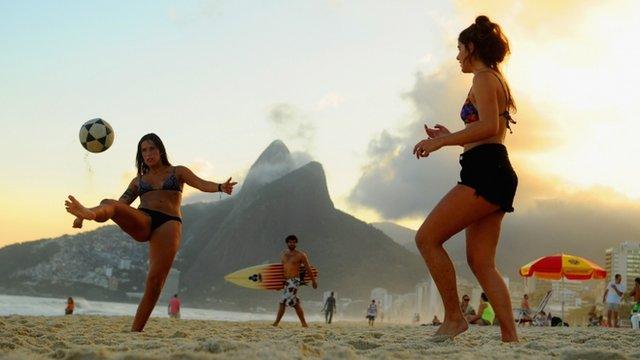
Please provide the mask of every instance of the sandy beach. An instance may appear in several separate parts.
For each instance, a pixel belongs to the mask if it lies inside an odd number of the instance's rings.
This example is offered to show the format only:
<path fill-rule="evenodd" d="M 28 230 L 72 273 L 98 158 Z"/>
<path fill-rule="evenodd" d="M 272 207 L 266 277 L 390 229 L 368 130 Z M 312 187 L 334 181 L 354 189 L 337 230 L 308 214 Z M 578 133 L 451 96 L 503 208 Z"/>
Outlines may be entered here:
<path fill-rule="evenodd" d="M 160 318 L 152 318 L 144 333 L 129 333 L 131 317 L 78 316 L 58 317 L 10 316 L 0 318 L 0 359 L 129 359 L 133 358 L 156 359 L 176 358 L 185 359 L 229 358 L 234 359 L 292 359 L 307 358 L 342 359 L 373 358 L 377 359 L 450 358 L 471 359 L 486 358 L 510 359 L 514 358 L 525 359 L 553 358 L 566 359 L 636 359 L 640 357 L 640 333 L 627 329 L 585 328 L 520 328 L 521 343 L 511 345 L 502 344 L 499 339 L 499 329 L 495 327 L 484 328 L 474 327 L 454 341 L 434 343 L 427 340 L 435 331 L 435 327 L 382 324 L 369 329 L 364 323 L 339 322 L 329 325 L 313 322 L 308 330 L 294 323 L 285 323 L 279 328 L 273 328 L 268 322 L 224 322 L 204 320 L 176 320 Z"/>

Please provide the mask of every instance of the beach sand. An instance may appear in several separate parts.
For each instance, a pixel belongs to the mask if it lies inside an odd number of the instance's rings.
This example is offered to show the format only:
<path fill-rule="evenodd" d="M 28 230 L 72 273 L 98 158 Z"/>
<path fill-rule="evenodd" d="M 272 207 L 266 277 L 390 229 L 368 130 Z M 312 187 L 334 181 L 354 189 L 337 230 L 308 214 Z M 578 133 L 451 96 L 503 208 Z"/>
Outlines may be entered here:
<path fill-rule="evenodd" d="M 192 359 L 226 358 L 235 359 L 298 359 L 303 358 L 346 359 L 369 358 L 379 359 L 448 358 L 471 359 L 536 359 L 545 358 L 568 359 L 640 359 L 640 332 L 631 329 L 581 328 L 519 328 L 521 342 L 517 344 L 502 344 L 499 339 L 499 329 L 495 327 L 473 327 L 455 340 L 442 343 L 432 343 L 428 339 L 435 331 L 436 327 L 382 324 L 369 328 L 366 323 L 338 322 L 331 325 L 312 323 L 310 329 L 302 329 L 297 323 L 283 323 L 280 328 L 273 328 L 268 322 L 225 322 L 202 320 L 177 320 L 162 318 L 152 318 L 143 333 L 129 333 L 132 317 L 77 316 L 56 317 L 10 316 L 0 318 L 0 358 L 7 359 L 162 359 L 169 358 Z"/>

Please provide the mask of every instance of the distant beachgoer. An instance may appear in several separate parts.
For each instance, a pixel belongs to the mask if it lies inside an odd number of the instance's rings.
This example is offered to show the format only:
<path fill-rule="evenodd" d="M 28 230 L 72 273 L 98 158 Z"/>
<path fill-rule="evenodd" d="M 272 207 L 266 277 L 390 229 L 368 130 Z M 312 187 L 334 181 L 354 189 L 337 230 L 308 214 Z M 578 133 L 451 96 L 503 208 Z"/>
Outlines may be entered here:
<path fill-rule="evenodd" d="M 462 296 L 462 300 L 460 304 L 461 310 L 465 318 L 476 314 L 474 309 L 470 304 L 470 297 L 466 294 Z"/>
<path fill-rule="evenodd" d="M 65 315 L 72 315 L 74 311 L 75 307 L 75 305 L 74 301 L 72 297 L 68 297 L 67 302 L 65 309 Z"/>
<path fill-rule="evenodd" d="M 168 307 L 168 313 L 171 318 L 181 319 L 180 318 L 180 312 L 181 302 L 178 297 L 178 294 L 174 294 L 174 296 L 169 300 Z"/>
<path fill-rule="evenodd" d="M 499 66 L 510 51 L 509 43 L 500 26 L 485 16 L 478 16 L 473 23 L 458 35 L 458 59 L 462 73 L 473 73 L 473 83 L 460 113 L 465 128 L 454 133 L 438 123 L 432 128 L 424 125 L 428 137 L 414 145 L 413 154 L 418 158 L 423 158 L 440 149 L 449 146 L 463 146 L 465 151 L 460 155 L 461 171 L 461 181 L 448 192 L 432 210 L 416 234 L 416 244 L 425 261 L 442 299 L 445 311 L 444 322 L 432 338 L 435 343 L 453 338 L 469 328 L 459 305 L 454 266 L 443 246 L 446 241 L 462 230 L 466 230 L 467 257 L 469 265 L 483 289 L 490 297 L 500 324 L 502 342 L 514 342 L 518 340 L 509 291 L 495 264 L 496 249 L 499 241 L 501 224 L 505 214 L 514 211 L 513 203 L 518 181 L 517 175 L 511 165 L 507 150 L 504 144 L 507 132 L 515 122 L 509 113 L 516 109 L 513 97 Z"/>
<path fill-rule="evenodd" d="M 635 304 L 634 304 L 631 310 L 631 315 L 630 319 L 632 324 L 632 328 L 635 329 L 640 329 L 640 302 Z"/>
<path fill-rule="evenodd" d="M 171 268 L 180 243 L 182 227 L 181 210 L 182 190 L 185 183 L 203 192 L 224 192 L 230 195 L 236 182 L 231 182 L 231 177 L 225 183 L 217 183 L 200 179 L 189 168 L 182 166 L 172 166 L 169 162 L 165 148 L 161 140 L 156 134 L 151 133 L 143 136 L 138 142 L 136 158 L 137 174 L 119 200 L 105 199 L 98 206 L 91 208 L 84 207 L 75 197 L 69 195 L 65 203 L 66 211 L 77 217 L 73 223 L 73 228 L 81 228 L 84 220 L 90 220 L 98 222 L 105 222 L 110 219 L 135 240 L 141 242 L 149 242 L 149 265 L 144 292 L 132 324 L 131 331 L 142 332 L 159 298 L 164 283 Z M 137 209 L 130 206 L 138 196 L 141 204 Z"/>
<path fill-rule="evenodd" d="M 331 324 L 333 315 L 336 309 L 336 300 L 334 296 L 334 292 L 331 292 L 330 296 L 327 298 L 323 307 L 323 310 L 325 314 L 325 321 L 327 324 Z"/>
<path fill-rule="evenodd" d="M 375 300 L 372 300 L 372 301 L 368 308 L 367 309 L 367 314 L 366 319 L 367 317 L 368 321 L 369 326 L 373 326 L 374 324 L 375 319 L 377 315 L 377 306 Z"/>
<path fill-rule="evenodd" d="M 523 299 L 521 303 L 521 307 L 522 315 L 520 321 L 521 323 L 528 322 L 532 322 L 532 311 L 530 307 L 528 294 L 523 294 Z"/>
<path fill-rule="evenodd" d="M 615 274 L 614 281 L 610 282 L 607 287 L 603 296 L 603 302 L 607 311 L 607 325 L 610 327 L 619 327 L 618 321 L 620 305 L 623 296 L 626 289 L 625 284 L 622 283 L 622 276 L 619 274 Z"/>
<path fill-rule="evenodd" d="M 434 315 L 434 318 L 432 320 L 432 325 L 434 326 L 438 326 L 442 324 L 442 323 L 437 317 L 437 315 Z"/>
<path fill-rule="evenodd" d="M 468 317 L 467 319 L 469 323 L 483 326 L 492 325 L 494 321 L 495 317 L 495 313 L 490 303 L 488 298 L 485 293 L 481 293 L 481 300 L 477 315 L 473 315 Z"/>
<path fill-rule="evenodd" d="M 285 280 L 282 297 L 279 303 L 279 307 L 276 319 L 272 326 L 278 326 L 285 312 L 285 306 L 289 306 L 294 308 L 298 317 L 303 327 L 308 327 L 304 317 L 304 312 L 297 294 L 298 290 L 304 279 L 300 278 L 300 267 L 304 266 L 307 273 L 310 275 L 313 289 L 317 289 L 317 283 L 306 253 L 295 249 L 299 239 L 294 235 L 288 235 L 285 239 L 288 249 L 282 253 L 281 261 L 283 266 Z"/>

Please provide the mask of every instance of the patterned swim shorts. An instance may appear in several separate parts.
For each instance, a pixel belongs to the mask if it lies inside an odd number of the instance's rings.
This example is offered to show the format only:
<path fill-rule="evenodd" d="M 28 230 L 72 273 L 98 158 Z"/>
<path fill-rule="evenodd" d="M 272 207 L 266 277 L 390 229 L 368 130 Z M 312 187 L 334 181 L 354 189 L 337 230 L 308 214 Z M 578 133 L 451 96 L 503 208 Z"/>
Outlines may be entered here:
<path fill-rule="evenodd" d="M 299 300 L 297 296 L 297 292 L 301 283 L 300 278 L 292 278 L 285 280 L 283 292 L 280 304 L 284 304 L 289 306 L 294 307 L 299 304 Z"/>

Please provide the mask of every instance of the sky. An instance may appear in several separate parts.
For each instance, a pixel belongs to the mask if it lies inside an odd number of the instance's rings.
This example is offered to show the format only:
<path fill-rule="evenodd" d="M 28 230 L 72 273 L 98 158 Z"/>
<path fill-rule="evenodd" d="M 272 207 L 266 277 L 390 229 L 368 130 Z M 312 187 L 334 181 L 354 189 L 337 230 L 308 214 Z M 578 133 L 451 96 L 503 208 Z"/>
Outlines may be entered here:
<path fill-rule="evenodd" d="M 0 177 L 0 245 L 76 233 L 71 227 L 72 217 L 64 211 L 64 198 L 72 193 L 89 206 L 105 198 L 118 198 L 135 174 L 134 159 L 138 138 L 151 131 L 162 137 L 172 163 L 186 165 L 202 177 L 220 182 L 231 176 L 241 181 L 261 151 L 275 139 L 282 139 L 290 149 L 322 163 L 335 206 L 367 222 L 392 221 L 416 229 L 441 196 L 457 181 L 459 148 L 447 148 L 426 159 L 414 160 L 410 150 L 423 135 L 422 123 L 442 123 L 454 131 L 463 128 L 457 114 L 471 83 L 471 76 L 460 73 L 455 59 L 457 35 L 481 13 L 500 24 L 510 41 L 512 53 L 503 67 L 518 107 L 514 129 L 506 143 L 520 180 L 513 223 L 519 224 L 541 211 L 550 216 L 567 208 L 582 210 L 566 218 L 566 229 L 581 225 L 586 210 L 605 220 L 616 214 L 639 214 L 640 185 L 635 155 L 640 152 L 639 123 L 632 112 L 638 102 L 640 50 L 635 44 L 640 5 L 634 1 L 338 1 L 137 1 L 116 3 L 104 1 L 1 1 L 0 6 L 0 82 L 0 148 L 4 176 Z M 81 124 L 97 116 L 111 123 L 116 135 L 114 145 L 104 153 L 88 154 L 77 140 Z M 612 237 L 619 225 L 612 220 Z M 84 230 L 99 226 L 88 223 Z"/>

